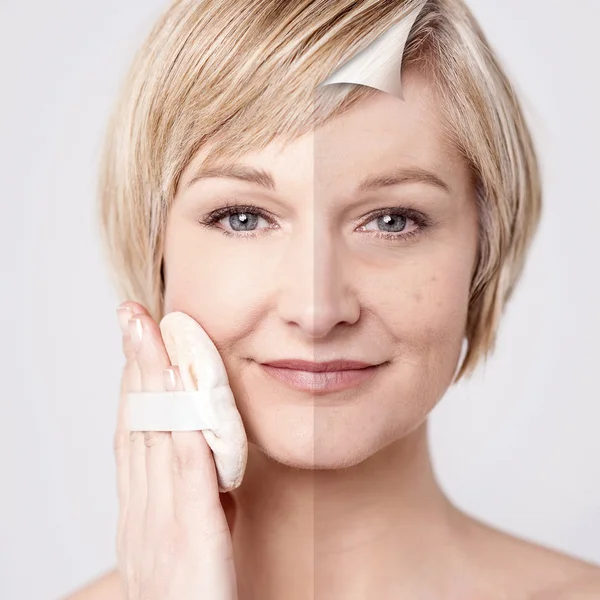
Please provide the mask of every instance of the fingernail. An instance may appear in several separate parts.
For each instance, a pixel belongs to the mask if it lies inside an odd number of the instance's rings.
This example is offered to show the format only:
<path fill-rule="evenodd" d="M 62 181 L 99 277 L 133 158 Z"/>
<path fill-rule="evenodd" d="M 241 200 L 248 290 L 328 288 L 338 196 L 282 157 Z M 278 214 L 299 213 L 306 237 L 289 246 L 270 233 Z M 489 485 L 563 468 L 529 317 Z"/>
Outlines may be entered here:
<path fill-rule="evenodd" d="M 143 328 L 141 320 L 139 317 L 131 317 L 128 322 L 128 327 L 131 338 L 136 348 L 138 347 L 142 340 L 143 334 Z"/>
<path fill-rule="evenodd" d="M 167 368 L 163 370 L 164 385 L 167 391 L 174 391 L 176 387 L 176 382 L 174 373 L 171 368 Z"/>
<path fill-rule="evenodd" d="M 128 334 L 128 323 L 129 319 L 133 316 L 133 309 L 129 306 L 120 306 L 116 308 L 119 326 L 123 334 Z"/>

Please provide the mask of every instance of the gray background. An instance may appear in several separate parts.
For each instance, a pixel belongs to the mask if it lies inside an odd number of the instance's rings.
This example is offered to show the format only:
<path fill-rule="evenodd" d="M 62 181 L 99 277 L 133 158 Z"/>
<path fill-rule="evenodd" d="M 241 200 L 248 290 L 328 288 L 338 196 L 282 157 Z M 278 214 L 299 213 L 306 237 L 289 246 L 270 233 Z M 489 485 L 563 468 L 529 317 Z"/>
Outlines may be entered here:
<path fill-rule="evenodd" d="M 58 598 L 113 566 L 117 511 L 112 442 L 122 355 L 115 316 L 116 296 L 109 286 L 96 237 L 93 204 L 100 140 L 107 116 L 128 60 L 166 2 L 156 0 L 52 1 L 31 0 L 0 6 L 0 141 L 3 207 L 1 236 L 3 400 L 0 404 L 1 516 L 0 597 L 7 599 Z M 505 317 L 496 355 L 472 382 L 451 390 L 432 416 L 432 445 L 437 472 L 447 493 L 465 510 L 504 530 L 600 563 L 600 400 L 597 383 L 600 329 L 600 278 L 598 274 L 600 203 L 597 182 L 600 132 L 597 24 L 600 13 L 598 0 L 574 0 L 567 5 L 557 0 L 470 0 L 471 5 L 521 93 L 540 149 L 546 186 L 545 213 L 522 283 Z"/>

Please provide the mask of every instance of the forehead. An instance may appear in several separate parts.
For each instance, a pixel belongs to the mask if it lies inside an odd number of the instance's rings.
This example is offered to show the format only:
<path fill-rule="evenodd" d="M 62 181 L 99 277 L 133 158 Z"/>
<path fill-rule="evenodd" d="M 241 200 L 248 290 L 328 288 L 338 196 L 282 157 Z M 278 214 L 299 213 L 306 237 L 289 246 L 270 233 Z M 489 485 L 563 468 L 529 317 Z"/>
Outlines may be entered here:
<path fill-rule="evenodd" d="M 382 92 L 362 100 L 344 113 L 332 118 L 323 125 L 296 139 L 286 143 L 276 140 L 261 150 L 249 152 L 235 161 L 237 166 L 254 167 L 265 174 L 261 182 L 250 176 L 250 183 L 283 190 L 300 189 L 310 184 L 322 188 L 330 188 L 340 194 L 350 194 L 370 176 L 397 171 L 407 171 L 428 173 L 446 183 L 450 191 L 462 188 L 467 174 L 466 164 L 447 140 L 440 102 L 428 78 L 413 70 L 403 72 L 403 99 Z M 211 147 L 207 147 L 198 153 L 185 170 L 181 180 L 184 187 L 195 179 L 203 179 L 202 162 Z M 219 166 L 211 171 L 209 179 L 219 175 Z M 235 173 L 235 167 L 226 171 Z"/>

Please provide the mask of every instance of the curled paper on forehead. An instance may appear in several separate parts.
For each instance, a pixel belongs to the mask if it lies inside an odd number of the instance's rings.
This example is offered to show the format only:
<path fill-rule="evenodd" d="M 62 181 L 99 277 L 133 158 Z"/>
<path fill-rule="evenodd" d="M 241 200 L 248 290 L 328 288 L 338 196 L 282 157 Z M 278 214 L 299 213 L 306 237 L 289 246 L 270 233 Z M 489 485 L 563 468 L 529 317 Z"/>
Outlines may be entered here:
<path fill-rule="evenodd" d="M 241 416 L 237 409 L 224 364 L 216 347 L 206 332 L 194 319 L 182 312 L 173 312 L 164 316 L 160 324 L 161 333 L 171 363 L 178 366 L 184 390 L 171 392 L 130 392 L 127 396 L 127 418 L 129 431 L 201 431 L 214 457 L 220 492 L 227 492 L 241 485 L 247 462 L 247 439 Z"/>
<path fill-rule="evenodd" d="M 320 83 L 318 87 L 336 83 L 350 83 L 368 86 L 382 91 L 403 99 L 401 80 L 401 66 L 407 39 L 418 16 L 426 2 L 422 2 L 402 19 L 387 30 L 372 42 L 369 46 L 358 53 L 351 59 L 345 63 L 324 81 Z"/>

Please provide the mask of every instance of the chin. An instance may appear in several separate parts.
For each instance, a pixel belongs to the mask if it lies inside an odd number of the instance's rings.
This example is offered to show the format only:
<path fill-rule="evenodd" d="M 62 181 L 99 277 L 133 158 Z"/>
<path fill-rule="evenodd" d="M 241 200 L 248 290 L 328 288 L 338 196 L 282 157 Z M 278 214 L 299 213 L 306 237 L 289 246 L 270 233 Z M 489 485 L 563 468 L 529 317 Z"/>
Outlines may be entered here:
<path fill-rule="evenodd" d="M 284 411 L 261 418 L 258 423 L 248 423 L 247 430 L 249 442 L 273 460 L 292 468 L 316 470 L 327 469 L 340 469 L 357 465 L 375 454 L 394 439 L 382 424 L 381 428 L 372 423 L 368 427 L 359 419 L 359 423 L 353 428 L 347 416 L 325 408 L 316 408 L 306 406 L 301 416 L 298 410 L 286 415 Z"/>

